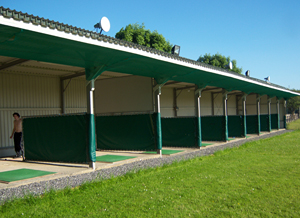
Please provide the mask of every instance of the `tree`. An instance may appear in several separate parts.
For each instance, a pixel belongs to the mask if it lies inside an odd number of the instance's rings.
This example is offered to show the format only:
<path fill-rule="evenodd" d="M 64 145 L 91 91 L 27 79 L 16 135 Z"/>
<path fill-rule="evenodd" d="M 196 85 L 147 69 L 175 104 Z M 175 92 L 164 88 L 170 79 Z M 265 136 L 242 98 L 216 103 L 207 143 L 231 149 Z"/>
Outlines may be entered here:
<path fill-rule="evenodd" d="M 232 60 L 231 61 L 229 55 L 227 58 L 224 56 L 218 53 L 212 56 L 212 55 L 206 53 L 204 56 L 200 56 L 197 61 L 208 64 L 218 67 L 230 70 L 231 71 L 241 74 L 242 70 L 242 68 L 238 68 L 237 65 L 236 60 Z M 228 65 L 230 61 L 232 62 L 233 68 L 231 69 L 228 68 Z"/>
<path fill-rule="evenodd" d="M 294 114 L 296 110 L 299 110 L 300 104 L 300 96 L 294 96 L 296 97 L 291 97 L 293 98 L 288 99 L 287 104 L 288 112 L 292 114 Z M 300 90 L 296 90 L 294 89 L 291 91 L 294 91 L 300 93 Z"/>
<path fill-rule="evenodd" d="M 130 24 L 125 27 L 125 29 L 123 28 L 118 32 L 116 33 L 115 38 L 123 40 L 152 48 L 154 48 L 158 50 L 170 53 L 172 48 L 172 44 L 170 44 L 170 42 L 165 39 L 163 35 L 158 33 L 156 30 L 152 32 L 149 30 L 145 29 L 144 23 L 141 25 L 137 24 Z"/>

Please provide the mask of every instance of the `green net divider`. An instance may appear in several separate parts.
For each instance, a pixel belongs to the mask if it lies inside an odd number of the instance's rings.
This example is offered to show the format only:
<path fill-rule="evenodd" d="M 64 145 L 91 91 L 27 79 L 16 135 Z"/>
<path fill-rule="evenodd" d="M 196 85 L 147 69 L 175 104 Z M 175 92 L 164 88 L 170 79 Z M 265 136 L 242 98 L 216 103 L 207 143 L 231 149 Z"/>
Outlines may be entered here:
<path fill-rule="evenodd" d="M 243 137 L 243 116 L 241 115 L 231 115 L 229 116 L 228 117 L 228 136 L 231 137 Z"/>
<path fill-rule="evenodd" d="M 225 135 L 225 127 L 224 129 L 225 121 L 225 116 L 204 116 L 202 117 L 201 118 L 202 138 L 203 141 L 224 141 L 226 140 Z"/>
<path fill-rule="evenodd" d="M 246 122 L 247 134 L 258 134 L 258 115 L 247 115 L 246 118 Z"/>
<path fill-rule="evenodd" d="M 269 131 L 269 115 L 267 114 L 262 114 L 264 115 L 260 115 L 261 130 L 262 131 Z"/>
<path fill-rule="evenodd" d="M 23 122 L 25 157 L 26 160 L 59 162 L 87 163 L 90 159 L 89 150 L 87 142 L 87 114 L 82 115 L 74 115 L 52 116 L 25 118 Z"/>
<path fill-rule="evenodd" d="M 156 150 L 155 135 L 155 123 L 153 114 L 147 113 L 149 114 L 118 115 L 112 116 L 97 116 L 96 119 L 97 148 L 104 150 L 148 150 L 146 151 Z"/>
<path fill-rule="evenodd" d="M 278 129 L 278 114 L 271 114 L 271 129 Z"/>
<path fill-rule="evenodd" d="M 162 142 L 163 146 L 170 147 L 196 147 L 197 145 L 195 134 L 196 134 L 196 123 L 195 117 L 170 117 L 166 118 L 161 118 L 162 134 Z"/>

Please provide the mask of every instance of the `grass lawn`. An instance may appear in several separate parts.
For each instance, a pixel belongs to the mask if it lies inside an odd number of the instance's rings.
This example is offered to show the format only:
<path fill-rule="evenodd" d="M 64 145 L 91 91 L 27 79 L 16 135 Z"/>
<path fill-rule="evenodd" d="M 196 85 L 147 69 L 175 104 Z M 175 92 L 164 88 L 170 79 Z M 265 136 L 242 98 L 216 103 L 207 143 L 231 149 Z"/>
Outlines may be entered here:
<path fill-rule="evenodd" d="M 298 130 L 300 130 L 300 119 L 296 119 L 298 120 L 291 122 L 287 124 L 287 129 Z"/>
<path fill-rule="evenodd" d="M 0 209 L 0 217 L 130 217 L 257 217 L 300 217 L 300 130 L 282 135 L 246 144 L 240 147 L 218 152 L 211 156 L 198 158 L 153 169 L 144 170 L 108 180 L 86 184 L 74 189 L 68 189 L 61 191 L 52 191 L 42 196 L 36 197 L 29 196 L 24 199 L 18 199 L 4 204 Z"/>

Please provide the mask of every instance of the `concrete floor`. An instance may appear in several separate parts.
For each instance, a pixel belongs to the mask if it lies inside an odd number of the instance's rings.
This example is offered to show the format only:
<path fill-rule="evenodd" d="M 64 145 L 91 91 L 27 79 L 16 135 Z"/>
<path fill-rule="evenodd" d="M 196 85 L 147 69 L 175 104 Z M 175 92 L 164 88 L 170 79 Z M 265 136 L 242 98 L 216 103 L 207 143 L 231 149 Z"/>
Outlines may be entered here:
<path fill-rule="evenodd" d="M 4 189 L 8 188 L 17 187 L 21 185 L 37 182 L 50 180 L 58 178 L 70 176 L 80 174 L 88 173 L 92 171 L 87 164 L 72 164 L 64 163 L 42 162 L 30 162 L 25 161 L 21 158 L 16 158 L 6 157 L 4 158 L 0 158 L 0 172 L 2 172 L 24 168 L 31 169 L 47 171 L 56 172 L 55 174 L 39 177 L 18 181 L 7 183 L 0 183 L 0 189 Z M 96 162 L 96 170 L 108 168 L 117 166 L 141 160 L 149 159 L 154 158 L 160 158 L 159 154 L 145 154 L 141 151 L 133 152 L 135 151 L 96 151 L 96 156 L 106 155 L 109 154 L 127 156 L 136 156 L 136 158 L 116 162 L 112 163 L 108 163 Z M 180 150 L 184 150 L 184 152 L 192 152 L 199 149 L 195 148 L 173 148 L 163 147 L 163 149 Z M 202 143 L 211 143 L 213 144 L 208 146 L 200 148 L 202 149 L 206 149 L 212 146 L 216 146 L 226 143 L 224 142 L 210 142 L 206 141 Z M 245 138 L 235 138 L 234 141 L 241 140 Z M 258 135 L 247 135 L 252 138 Z M 183 153 L 181 152 L 171 155 L 178 155 Z M 268 134 L 268 132 L 265 132 L 261 134 Z M 165 154 L 161 157 L 164 158 Z"/>

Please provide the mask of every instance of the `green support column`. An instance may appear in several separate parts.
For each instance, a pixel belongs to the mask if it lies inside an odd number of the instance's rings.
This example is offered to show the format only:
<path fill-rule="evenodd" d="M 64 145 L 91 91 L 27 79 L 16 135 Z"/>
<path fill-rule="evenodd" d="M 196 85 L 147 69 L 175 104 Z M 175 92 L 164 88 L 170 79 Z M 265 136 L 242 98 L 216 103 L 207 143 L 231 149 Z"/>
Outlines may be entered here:
<path fill-rule="evenodd" d="M 86 89 L 87 97 L 87 138 L 89 153 L 89 167 L 95 170 L 96 152 L 95 132 L 95 124 L 94 113 L 94 109 L 93 92 L 95 88 L 94 87 L 94 80 L 89 80 L 91 81 L 87 81 Z"/>
<path fill-rule="evenodd" d="M 156 111 L 155 109 L 156 114 L 155 118 L 156 128 L 156 136 L 157 152 L 161 157 L 162 155 L 162 139 L 161 122 L 161 116 L 160 107 L 160 103 L 161 87 L 164 85 L 162 84 L 157 84 L 154 89 L 155 103 Z"/>
<path fill-rule="evenodd" d="M 285 129 L 287 125 L 286 124 L 286 112 L 287 108 L 286 105 L 287 107 L 286 101 L 285 99 L 284 104 L 284 127 Z"/>
<path fill-rule="evenodd" d="M 242 102 L 243 118 L 243 135 L 246 139 L 247 134 L 247 130 L 246 119 L 246 100 L 247 94 L 246 94 L 242 96 Z"/>
<path fill-rule="evenodd" d="M 229 92 L 225 90 L 224 89 L 222 94 L 223 98 L 223 107 L 224 123 L 224 139 L 227 143 L 228 141 L 228 119 L 227 104 L 227 95 Z"/>
<path fill-rule="evenodd" d="M 260 135 L 260 128 L 261 130 L 260 125 L 260 101 L 261 97 L 259 94 L 256 100 L 257 100 L 257 115 L 258 117 L 257 118 L 258 122 L 257 123 L 258 131 L 258 135 Z"/>
<path fill-rule="evenodd" d="M 199 89 L 197 85 L 196 87 L 195 94 L 195 108 L 196 126 L 196 147 L 197 147 L 201 148 L 202 144 L 202 139 L 201 122 L 201 113 L 200 109 L 201 101 L 201 93 L 203 89 Z"/>
<path fill-rule="evenodd" d="M 268 123 L 269 132 L 271 132 L 271 97 L 268 96 L 267 103 L 268 101 L 268 120 L 269 118 Z"/>
<path fill-rule="evenodd" d="M 278 131 L 280 128 L 280 99 L 277 98 L 277 120 L 278 118 L 277 126 Z"/>

